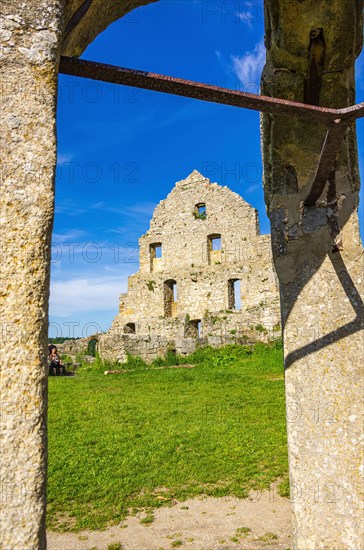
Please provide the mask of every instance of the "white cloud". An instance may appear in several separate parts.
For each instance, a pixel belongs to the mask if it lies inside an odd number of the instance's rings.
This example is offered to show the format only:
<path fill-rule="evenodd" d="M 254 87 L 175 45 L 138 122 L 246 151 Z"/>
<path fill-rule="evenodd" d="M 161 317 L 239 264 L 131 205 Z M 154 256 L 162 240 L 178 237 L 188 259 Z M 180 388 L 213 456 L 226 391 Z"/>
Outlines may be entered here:
<path fill-rule="evenodd" d="M 247 9 L 246 11 L 239 12 L 237 15 L 240 20 L 245 23 L 251 28 L 252 28 L 252 22 L 254 19 L 253 15 L 251 10 Z"/>
<path fill-rule="evenodd" d="M 69 230 L 69 231 L 62 234 L 57 233 L 53 233 L 52 237 L 52 241 L 55 242 L 73 241 L 79 239 L 87 234 L 84 230 Z"/>
<path fill-rule="evenodd" d="M 220 64 L 224 71 L 227 75 L 231 75 L 232 69 L 230 59 L 228 62 L 225 58 L 223 54 L 220 50 L 215 50 L 215 54 Z M 225 83 L 218 83 L 219 86 L 223 87 L 227 87 Z"/>
<path fill-rule="evenodd" d="M 69 163 L 74 158 L 74 154 L 70 153 L 62 153 L 58 151 L 57 156 L 57 165 L 60 166 L 64 164 Z"/>
<path fill-rule="evenodd" d="M 74 278 L 67 281 L 56 281 L 51 283 L 50 304 L 50 314 L 55 317 L 61 317 L 76 316 L 86 312 L 91 313 L 110 310 L 114 312 L 118 310 L 119 297 L 120 293 L 125 292 L 127 287 L 127 276 L 120 275 L 118 276 L 108 276 L 91 279 L 87 278 Z"/>
<path fill-rule="evenodd" d="M 250 28 L 252 27 L 252 19 L 251 12 L 249 12 L 249 10 L 238 13 L 237 15 L 240 20 L 246 23 L 247 23 Z"/>
<path fill-rule="evenodd" d="M 245 191 L 245 193 L 249 194 L 253 193 L 258 189 L 260 188 L 261 184 L 262 183 L 256 183 L 258 184 L 253 184 L 248 187 Z"/>
<path fill-rule="evenodd" d="M 261 74 L 265 61 L 266 54 L 263 39 L 261 39 L 255 46 L 253 51 L 247 53 L 240 57 L 238 56 L 231 56 L 233 64 L 233 71 L 245 88 L 248 84 L 259 84 Z"/>
<path fill-rule="evenodd" d="M 87 210 L 74 204 L 73 201 L 66 199 L 66 200 L 58 202 L 56 200 L 55 207 L 55 214 L 58 215 L 62 215 L 77 216 L 81 214 L 84 214 Z"/>
<path fill-rule="evenodd" d="M 111 206 L 103 202 L 99 202 L 92 205 L 91 208 L 103 211 L 111 212 L 134 218 L 140 217 L 144 217 L 151 218 L 157 203 L 139 203 L 123 207 L 119 207 Z"/>
<path fill-rule="evenodd" d="M 153 214 L 154 210 L 156 207 L 156 203 L 146 202 L 148 203 L 143 203 L 135 204 L 130 206 L 125 209 L 125 215 L 134 216 L 137 214 L 144 215 L 148 216 L 149 217 Z"/>
<path fill-rule="evenodd" d="M 261 0 L 257 0 L 253 1 L 247 1 L 243 4 L 245 9 L 237 13 L 238 18 L 245 23 L 251 28 L 253 27 L 253 23 L 255 23 L 263 17 L 263 4 Z"/>

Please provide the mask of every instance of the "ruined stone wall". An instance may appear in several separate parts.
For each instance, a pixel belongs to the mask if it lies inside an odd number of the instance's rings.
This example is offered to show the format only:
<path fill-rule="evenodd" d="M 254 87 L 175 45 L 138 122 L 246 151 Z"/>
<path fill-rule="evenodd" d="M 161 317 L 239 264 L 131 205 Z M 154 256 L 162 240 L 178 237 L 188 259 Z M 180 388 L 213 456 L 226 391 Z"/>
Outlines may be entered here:
<path fill-rule="evenodd" d="M 199 347 L 211 346 L 216 348 L 231 344 L 248 345 L 261 341 L 267 342 L 280 336 L 281 332 L 279 325 L 269 330 L 262 330 L 259 325 L 258 329 L 253 326 L 243 326 L 239 328 L 230 330 L 229 320 L 225 318 L 218 322 L 212 320 L 209 324 L 209 328 L 205 331 L 206 337 L 169 337 L 152 334 L 147 335 L 125 334 L 121 331 L 113 330 L 100 337 L 99 350 L 103 360 L 122 363 L 126 362 L 129 356 L 142 358 L 145 362 L 150 363 L 159 357 L 165 357 L 169 351 L 179 355 L 186 355 L 191 354 Z M 178 321 L 177 325 L 184 326 Z"/>
<path fill-rule="evenodd" d="M 123 323 L 136 322 L 140 330 L 144 330 L 150 318 L 164 318 L 164 282 L 171 279 L 177 281 L 177 298 L 174 317 L 188 313 L 191 319 L 201 318 L 208 312 L 217 312 L 222 310 L 229 309 L 229 280 L 240 279 L 240 285 L 241 310 L 235 313 L 240 315 L 244 312 L 248 313 L 257 308 L 269 306 L 270 301 L 277 299 L 277 283 L 270 259 L 270 237 L 266 235 L 261 237 L 254 237 L 249 244 L 250 248 L 246 259 L 227 264 L 223 260 L 221 264 L 197 268 L 193 267 L 180 269 L 176 264 L 175 269 L 162 272 L 134 275 L 129 278 L 128 295 L 121 298 L 120 313 L 115 322 L 119 325 Z M 273 321 L 278 310 L 273 310 L 271 316 Z"/>
<path fill-rule="evenodd" d="M 72 340 L 66 340 L 60 344 L 56 344 L 58 352 L 64 355 L 68 355 L 75 358 L 78 354 L 82 353 L 87 352 L 88 348 L 89 342 L 94 339 L 98 341 L 99 335 L 94 335 L 86 338 L 79 338 Z M 96 347 L 97 350 L 97 344 Z"/>
<path fill-rule="evenodd" d="M 140 355 L 154 358 L 166 347 L 165 339 L 171 342 L 169 346 L 184 354 L 184 348 L 189 349 L 192 334 L 208 340 L 215 336 L 229 343 L 233 334 L 244 336 L 251 326 L 262 325 L 272 335 L 273 327 L 279 325 L 279 301 L 276 278 L 271 259 L 270 235 L 259 236 L 258 212 L 241 197 L 227 188 L 211 182 L 196 171 L 187 178 L 177 183 L 169 195 L 156 208 L 148 231 L 140 240 L 140 271 L 128 279 L 128 292 L 120 296 L 120 311 L 111 328 L 119 360 L 125 355 L 120 352 L 124 344 L 125 352 L 137 355 L 139 339 L 134 335 L 140 336 Z M 112 358 L 112 340 L 104 339 L 101 352 L 104 357 Z M 221 250 L 211 250 L 209 235 L 221 236 Z M 153 338 L 160 337 L 160 345 L 155 342 L 149 346 L 154 350 L 152 354 L 144 350 L 146 346 L 144 337 Z M 173 297 L 167 281 L 176 281 L 177 295 Z M 155 258 L 154 245 L 161 246 L 161 258 Z M 198 216 L 196 205 L 204 205 L 204 215 Z M 240 280 L 240 289 L 233 290 L 234 280 Z M 124 332 L 130 334 L 130 347 L 126 346 L 129 336 L 123 337 Z M 197 322 L 201 323 L 196 335 Z"/>
<path fill-rule="evenodd" d="M 211 258 L 212 263 L 235 264 L 244 254 L 251 238 L 259 234 L 258 213 L 244 199 L 226 187 L 211 182 L 195 170 L 189 177 L 177 183 L 165 200 L 161 201 L 156 208 L 150 224 L 150 229 L 140 240 L 140 273 L 151 273 L 151 268 L 149 246 L 153 243 L 161 242 L 163 247 L 163 255 L 155 270 L 174 273 L 176 269 L 206 267 L 209 259 L 207 235 L 222 234 L 222 251 L 221 258 Z M 196 204 L 206 204 L 206 219 L 196 219 Z"/>

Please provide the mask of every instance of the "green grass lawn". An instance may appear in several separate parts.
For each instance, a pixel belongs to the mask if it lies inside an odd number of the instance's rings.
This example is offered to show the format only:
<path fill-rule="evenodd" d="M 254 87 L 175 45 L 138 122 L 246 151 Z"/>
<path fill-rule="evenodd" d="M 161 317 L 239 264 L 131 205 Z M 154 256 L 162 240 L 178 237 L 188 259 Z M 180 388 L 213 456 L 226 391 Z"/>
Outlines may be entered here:
<path fill-rule="evenodd" d="M 79 369 L 75 377 L 49 377 L 49 447 L 48 524 L 53 529 L 103 528 L 110 522 L 120 521 L 129 510 L 148 509 L 172 503 L 171 498 L 182 499 L 198 494 L 246 496 L 250 489 L 268 487 L 273 480 L 287 476 L 287 460 L 282 351 L 280 346 L 257 344 L 253 351 L 246 347 L 230 346 L 220 350 L 202 349 L 181 361 L 197 365 L 192 369 L 146 369 L 142 362 L 132 361 L 126 374 L 104 376 L 105 366 L 99 363 Z"/>

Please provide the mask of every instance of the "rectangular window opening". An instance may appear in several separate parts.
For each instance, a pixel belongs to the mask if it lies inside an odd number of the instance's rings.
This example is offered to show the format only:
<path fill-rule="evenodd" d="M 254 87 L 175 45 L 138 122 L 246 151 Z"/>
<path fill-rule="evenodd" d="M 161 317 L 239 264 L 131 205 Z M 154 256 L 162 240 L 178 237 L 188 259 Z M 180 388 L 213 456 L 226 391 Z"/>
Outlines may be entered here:
<path fill-rule="evenodd" d="M 159 262 L 162 257 L 162 244 L 160 243 L 152 243 L 154 244 L 150 244 L 150 249 L 149 247 L 150 255 L 150 268 L 151 272 L 157 270 L 159 263 Z"/>
<path fill-rule="evenodd" d="M 207 245 L 208 261 L 209 265 L 220 264 L 222 259 L 222 240 L 220 234 L 213 234 L 208 236 Z"/>
<path fill-rule="evenodd" d="M 207 215 L 206 207 L 205 203 L 199 203 L 195 205 L 194 209 L 194 213 L 195 219 L 204 220 L 206 219 L 206 213 Z"/>
<path fill-rule="evenodd" d="M 196 319 L 194 320 L 190 320 L 185 327 L 185 337 L 188 338 L 200 338 L 201 336 L 201 321 L 200 319 Z"/>
<path fill-rule="evenodd" d="M 228 281 L 228 305 L 229 309 L 238 310 L 242 309 L 241 308 L 241 295 L 240 291 L 241 285 L 241 281 L 238 279 L 232 279 Z"/>
<path fill-rule="evenodd" d="M 177 284 L 175 280 L 168 280 L 164 282 L 164 313 L 165 317 L 175 317 L 177 310 L 177 300 L 178 296 L 177 291 Z"/>

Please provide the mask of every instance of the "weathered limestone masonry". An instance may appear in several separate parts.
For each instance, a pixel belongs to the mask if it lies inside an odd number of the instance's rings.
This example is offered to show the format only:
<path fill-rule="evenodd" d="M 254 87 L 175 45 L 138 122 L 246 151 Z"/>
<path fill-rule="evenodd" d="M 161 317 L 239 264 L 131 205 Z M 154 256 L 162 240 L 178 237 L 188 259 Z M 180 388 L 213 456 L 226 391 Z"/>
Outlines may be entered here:
<path fill-rule="evenodd" d="M 128 294 L 122 294 L 120 300 L 120 311 L 109 333 L 99 337 L 99 350 L 103 358 L 125 360 L 126 354 L 139 355 L 148 361 L 173 349 L 179 353 L 189 353 L 195 349 L 196 343 L 218 345 L 234 342 L 241 342 L 254 332 L 256 340 L 267 335 L 280 334 L 278 284 L 271 259 L 270 235 L 259 235 L 258 212 L 241 197 L 227 188 L 211 182 L 195 170 L 187 179 L 178 182 L 165 200 L 161 201 L 156 208 L 148 231 L 140 240 L 140 272 L 128 278 Z"/>
<path fill-rule="evenodd" d="M 59 354 L 63 355 L 67 355 L 71 357 L 71 358 L 75 360 L 77 355 L 83 353 L 87 352 L 90 341 L 94 340 L 98 341 L 99 335 L 97 334 L 88 337 L 75 339 L 76 340 L 66 340 L 62 343 L 56 345 Z"/>
<path fill-rule="evenodd" d="M 263 142 L 266 201 L 271 222 L 274 261 L 280 283 L 286 378 L 286 392 L 290 471 L 294 524 L 294 548 L 301 550 L 322 549 L 363 549 L 363 468 L 362 459 L 363 401 L 362 370 L 363 366 L 362 301 L 364 276 L 357 212 L 359 183 L 355 129 L 354 125 L 348 129 L 330 183 L 315 206 L 303 207 L 302 202 L 308 193 L 318 161 L 325 130 L 320 124 L 284 117 L 263 116 Z M 334 108 L 352 106 L 355 98 L 354 63 L 362 48 L 362 2 L 349 0 L 296 1 L 273 0 L 265 2 L 267 63 L 262 76 L 262 94 Z"/>
<path fill-rule="evenodd" d="M 1 506 L 0 533 L 1 547 L 7 550 L 45 548 L 46 408 L 46 364 L 49 280 L 49 257 L 53 210 L 53 178 L 56 155 L 55 132 L 55 111 L 57 70 L 63 17 L 61 0 L 40 0 L 36 2 L 1 1 L 1 160 L 1 271 L 2 275 L 1 332 Z"/>

